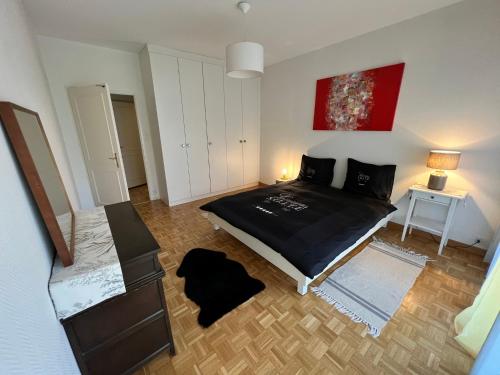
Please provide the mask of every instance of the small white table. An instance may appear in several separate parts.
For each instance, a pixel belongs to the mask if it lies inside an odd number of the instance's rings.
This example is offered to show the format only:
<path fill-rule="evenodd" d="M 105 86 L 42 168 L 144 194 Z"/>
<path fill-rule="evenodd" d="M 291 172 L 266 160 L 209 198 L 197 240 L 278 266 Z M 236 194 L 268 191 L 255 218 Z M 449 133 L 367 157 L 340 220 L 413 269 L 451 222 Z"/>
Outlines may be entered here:
<path fill-rule="evenodd" d="M 408 227 L 410 235 L 414 227 L 424 231 L 441 236 L 441 240 L 439 246 L 438 255 L 442 254 L 443 248 L 447 245 L 449 230 L 451 226 L 456 208 L 459 201 L 463 201 L 468 195 L 467 191 L 447 189 L 441 191 L 429 189 L 426 185 L 416 184 L 409 188 L 411 196 L 410 203 L 403 230 L 401 241 L 404 241 Z M 414 215 L 415 208 L 417 200 L 418 201 L 447 206 L 448 210 L 445 222 L 441 222 L 433 219 L 425 218 Z"/>

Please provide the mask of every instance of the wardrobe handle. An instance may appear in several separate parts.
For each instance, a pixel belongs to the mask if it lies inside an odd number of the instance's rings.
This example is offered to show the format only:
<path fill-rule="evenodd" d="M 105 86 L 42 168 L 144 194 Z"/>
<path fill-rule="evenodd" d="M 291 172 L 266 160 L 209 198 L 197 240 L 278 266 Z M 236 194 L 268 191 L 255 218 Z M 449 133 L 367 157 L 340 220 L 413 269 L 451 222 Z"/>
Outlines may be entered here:
<path fill-rule="evenodd" d="M 180 146 L 181 148 L 185 148 L 186 146 L 186 144 L 181 144 Z"/>
<path fill-rule="evenodd" d="M 188 143 L 186 145 L 187 148 L 190 148 L 191 145 Z"/>
<path fill-rule="evenodd" d="M 242 141 L 245 143 L 248 141 L 246 139 Z"/>
<path fill-rule="evenodd" d="M 211 146 L 212 144 L 212 142 L 208 142 L 208 145 Z"/>
<path fill-rule="evenodd" d="M 242 141 L 240 138 L 239 143 L 243 143 L 243 139 Z"/>

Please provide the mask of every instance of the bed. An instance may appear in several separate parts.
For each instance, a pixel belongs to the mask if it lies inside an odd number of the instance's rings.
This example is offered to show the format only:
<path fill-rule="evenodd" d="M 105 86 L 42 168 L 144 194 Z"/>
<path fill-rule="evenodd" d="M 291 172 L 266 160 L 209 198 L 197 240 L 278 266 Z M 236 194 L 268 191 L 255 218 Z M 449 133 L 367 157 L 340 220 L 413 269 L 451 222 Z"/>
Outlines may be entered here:
<path fill-rule="evenodd" d="M 222 228 L 297 281 L 297 289 L 300 294 L 306 294 L 309 284 L 388 222 L 396 209 L 389 201 L 305 181 L 288 182 L 224 197 L 206 204 L 200 207 L 215 229 Z"/>

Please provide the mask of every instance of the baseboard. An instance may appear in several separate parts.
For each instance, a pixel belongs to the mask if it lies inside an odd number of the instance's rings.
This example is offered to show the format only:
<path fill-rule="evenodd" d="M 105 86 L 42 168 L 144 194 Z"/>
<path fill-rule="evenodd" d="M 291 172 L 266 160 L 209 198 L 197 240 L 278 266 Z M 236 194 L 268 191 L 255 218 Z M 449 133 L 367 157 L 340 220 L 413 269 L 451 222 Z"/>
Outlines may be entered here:
<path fill-rule="evenodd" d="M 195 201 L 202 199 L 211 197 L 240 190 L 246 189 L 259 186 L 261 182 L 254 182 L 256 183 L 252 183 L 232 188 L 219 191 L 201 195 L 180 200 L 176 201 L 166 202 L 165 203 L 170 206 L 174 206 Z"/>
<path fill-rule="evenodd" d="M 465 247 L 461 248 L 455 250 L 462 250 L 472 252 L 472 253 L 484 256 L 486 254 L 486 250 L 475 246 L 466 247 L 470 244 L 465 244 L 456 240 L 448 239 L 448 246 L 453 247 Z M 416 228 L 413 228 L 411 235 L 407 234 L 407 236 L 415 236 L 427 240 L 431 238 L 429 233 Z M 402 233 L 404 226 L 401 224 L 391 221 L 388 224 L 388 228 L 398 230 Z M 440 238 L 438 235 L 434 237 Z M 436 248 L 438 245 L 436 243 Z"/>

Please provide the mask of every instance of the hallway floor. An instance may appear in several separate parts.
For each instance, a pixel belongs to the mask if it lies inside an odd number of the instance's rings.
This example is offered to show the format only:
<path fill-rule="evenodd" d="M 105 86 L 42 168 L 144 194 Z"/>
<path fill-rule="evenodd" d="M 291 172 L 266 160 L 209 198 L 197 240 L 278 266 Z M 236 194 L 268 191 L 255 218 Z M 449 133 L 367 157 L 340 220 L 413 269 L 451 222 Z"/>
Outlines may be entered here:
<path fill-rule="evenodd" d="M 133 205 L 141 204 L 150 201 L 149 195 L 148 188 L 147 184 L 146 184 L 138 186 L 129 189 L 130 201 L 131 201 Z"/>

